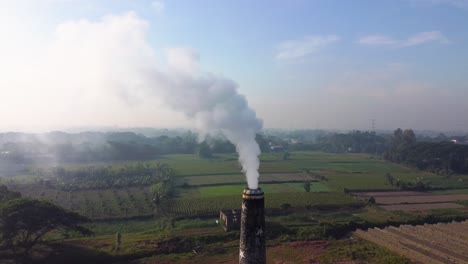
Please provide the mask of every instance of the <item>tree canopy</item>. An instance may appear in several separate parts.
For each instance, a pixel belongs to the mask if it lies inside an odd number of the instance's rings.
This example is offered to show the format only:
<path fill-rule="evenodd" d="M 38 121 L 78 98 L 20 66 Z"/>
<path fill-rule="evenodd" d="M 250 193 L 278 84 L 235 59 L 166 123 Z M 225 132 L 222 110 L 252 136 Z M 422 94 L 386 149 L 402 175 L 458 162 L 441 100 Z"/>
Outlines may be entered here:
<path fill-rule="evenodd" d="M 21 194 L 18 192 L 13 191 L 9 190 L 8 189 L 5 185 L 0 185 L 0 203 L 1 203 L 14 199 L 21 197 Z"/>
<path fill-rule="evenodd" d="M 7 201 L 0 206 L 0 235 L 2 243 L 8 247 L 22 247 L 27 252 L 48 233 L 54 230 L 71 230 L 79 232 L 86 235 L 93 234 L 90 230 L 80 225 L 82 223 L 87 221 L 88 219 L 74 212 L 72 212 L 46 201 L 23 198 L 18 198 Z"/>

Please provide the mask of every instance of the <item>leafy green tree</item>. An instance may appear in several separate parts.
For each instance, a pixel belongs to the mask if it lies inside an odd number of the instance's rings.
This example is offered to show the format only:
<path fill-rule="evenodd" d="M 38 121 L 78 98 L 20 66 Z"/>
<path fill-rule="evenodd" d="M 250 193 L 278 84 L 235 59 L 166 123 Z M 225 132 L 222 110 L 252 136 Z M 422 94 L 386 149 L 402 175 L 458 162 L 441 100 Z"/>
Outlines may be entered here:
<path fill-rule="evenodd" d="M 89 235 L 93 232 L 79 224 L 88 221 L 88 219 L 74 212 L 72 212 L 46 201 L 22 198 L 7 201 L 0 206 L 0 234 L 1 240 L 8 247 L 22 247 L 26 253 L 44 237 L 48 233 L 55 230 L 71 230 L 79 232 L 85 235 Z"/>
<path fill-rule="evenodd" d="M 385 176 L 386 179 L 392 187 L 393 186 L 395 185 L 395 179 L 390 173 L 386 173 Z"/>
<path fill-rule="evenodd" d="M 309 181 L 305 181 L 307 182 L 304 182 L 303 186 L 305 191 L 308 192 L 312 191 L 311 190 L 311 182 Z"/>
<path fill-rule="evenodd" d="M 284 160 L 288 160 L 290 156 L 290 153 L 286 151 L 283 153 L 282 159 Z"/>
<path fill-rule="evenodd" d="M 167 199 L 169 199 L 172 193 L 172 187 L 171 185 L 160 182 L 151 186 L 151 190 L 153 194 L 153 202 L 155 206 L 157 211 L 160 212 L 163 204 Z"/>
<path fill-rule="evenodd" d="M 202 142 L 199 147 L 198 154 L 200 158 L 207 159 L 212 158 L 213 156 L 210 146 L 205 142 Z"/>

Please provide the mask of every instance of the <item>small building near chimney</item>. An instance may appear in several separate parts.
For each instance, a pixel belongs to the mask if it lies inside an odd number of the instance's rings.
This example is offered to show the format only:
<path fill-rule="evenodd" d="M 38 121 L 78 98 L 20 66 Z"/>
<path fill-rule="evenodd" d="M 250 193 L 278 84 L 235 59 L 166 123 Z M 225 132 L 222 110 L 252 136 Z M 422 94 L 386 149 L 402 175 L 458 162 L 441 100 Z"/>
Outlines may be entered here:
<path fill-rule="evenodd" d="M 239 229 L 240 227 L 241 212 L 242 211 L 233 209 L 231 210 L 221 210 L 220 213 L 220 218 L 222 227 L 224 228 L 226 232 L 227 232 L 234 229 Z"/>

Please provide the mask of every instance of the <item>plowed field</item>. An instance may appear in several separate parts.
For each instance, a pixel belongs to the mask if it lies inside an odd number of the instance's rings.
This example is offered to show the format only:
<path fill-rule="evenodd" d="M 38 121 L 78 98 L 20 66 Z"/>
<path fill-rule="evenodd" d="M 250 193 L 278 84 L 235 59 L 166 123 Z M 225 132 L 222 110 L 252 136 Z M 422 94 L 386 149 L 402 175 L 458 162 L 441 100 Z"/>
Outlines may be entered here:
<path fill-rule="evenodd" d="M 353 235 L 369 241 L 402 255 L 418 263 L 431 264 L 454 263 L 468 263 L 468 221 L 462 222 L 455 222 L 447 224 L 422 225 L 418 226 L 403 225 L 398 228 L 394 227 L 388 227 L 383 229 L 375 228 L 366 231 L 362 230 L 357 230 Z"/>

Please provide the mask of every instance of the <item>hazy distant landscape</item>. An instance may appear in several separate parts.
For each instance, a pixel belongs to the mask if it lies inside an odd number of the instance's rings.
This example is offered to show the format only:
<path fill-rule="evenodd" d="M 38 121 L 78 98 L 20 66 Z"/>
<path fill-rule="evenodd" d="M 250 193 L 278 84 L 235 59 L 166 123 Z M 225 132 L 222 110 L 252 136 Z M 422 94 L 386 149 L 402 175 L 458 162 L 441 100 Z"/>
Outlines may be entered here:
<path fill-rule="evenodd" d="M 225 232 L 217 221 L 220 210 L 239 209 L 240 192 L 246 185 L 233 145 L 221 137 L 213 137 L 200 142 L 195 132 L 166 130 L 164 135 L 147 136 L 131 132 L 87 132 L 78 134 L 58 132 L 43 134 L 1 133 L 2 168 L 1 183 L 25 197 L 46 200 L 87 217 L 91 222 L 83 225 L 99 237 L 88 238 L 73 232 L 59 233 L 45 237 L 51 247 L 71 246 L 95 252 L 91 255 L 79 253 L 82 261 L 89 261 L 96 254 L 105 260 L 134 259 L 157 262 L 167 261 L 212 260 L 235 259 L 237 230 Z M 266 195 L 267 222 L 270 227 L 267 231 L 269 249 L 290 241 L 339 239 L 355 230 L 392 225 L 459 221 L 468 218 L 468 148 L 466 135 L 448 136 L 441 133 L 435 136 L 416 134 L 411 130 L 397 130 L 392 133 L 384 133 L 353 131 L 343 133 L 319 130 L 267 131 L 256 136 L 262 150 L 260 157 L 260 185 Z M 299 250 L 317 250 L 316 260 L 352 258 L 347 251 L 337 256 L 324 248 L 336 247 L 340 249 L 368 247 L 359 258 L 370 262 L 399 263 L 404 260 L 389 252 L 376 256 L 381 249 L 371 247 L 363 240 L 344 242 L 327 242 L 290 248 L 288 253 L 279 251 L 269 257 L 270 261 Z M 122 251 L 116 251 L 114 237 L 117 232 L 122 234 Z M 76 258 L 73 252 L 66 256 L 48 257 L 48 261 L 56 262 L 63 258 Z M 174 251 L 163 248 L 165 242 L 181 248 Z M 199 254 L 191 255 L 192 248 L 198 248 Z M 357 235 L 365 239 L 367 235 Z"/>
<path fill-rule="evenodd" d="M 409 264 L 468 263 L 468 44 L 468 34 L 463 26 L 468 24 L 468 0 L 324 0 L 304 1 L 138 0 L 0 0 L 0 264 L 75 264 L 92 263 L 171 264 L 208 263 Z"/>

